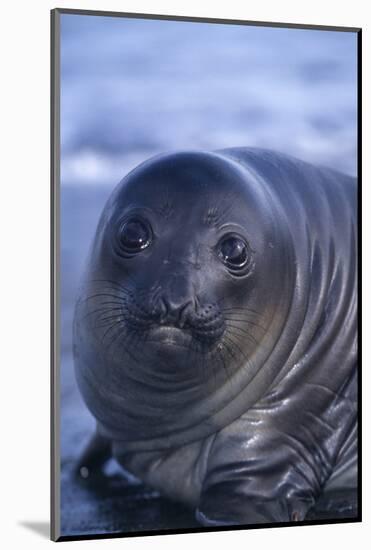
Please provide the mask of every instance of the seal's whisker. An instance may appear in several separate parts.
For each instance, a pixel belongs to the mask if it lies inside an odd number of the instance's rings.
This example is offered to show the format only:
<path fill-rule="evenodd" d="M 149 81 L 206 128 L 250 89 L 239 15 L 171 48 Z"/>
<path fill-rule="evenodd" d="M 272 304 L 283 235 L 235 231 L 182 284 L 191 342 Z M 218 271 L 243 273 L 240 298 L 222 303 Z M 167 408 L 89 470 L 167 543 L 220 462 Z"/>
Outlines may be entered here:
<path fill-rule="evenodd" d="M 97 297 L 99 301 L 105 299 L 106 297 L 109 298 L 114 298 L 117 300 L 123 301 L 123 302 L 129 299 L 130 299 L 130 294 L 117 291 L 118 292 L 117 294 L 111 294 L 115 292 L 116 292 L 116 289 L 108 288 L 102 288 L 104 289 L 99 289 L 99 294 L 97 295 L 93 295 L 91 296 Z M 102 293 L 107 293 L 108 294 L 104 294 Z"/>
<path fill-rule="evenodd" d="M 137 289 L 133 290 L 127 289 L 124 291 L 119 291 L 119 289 L 118 289 L 107 287 L 108 288 L 103 288 L 99 291 L 101 292 L 105 290 L 106 290 L 110 292 L 120 292 L 120 293 L 116 295 L 116 297 L 124 300 L 130 299 L 134 294 L 137 298 L 142 298 L 146 296 L 148 291 L 144 290 L 139 290 Z"/>
<path fill-rule="evenodd" d="M 110 306 L 110 307 L 106 309 L 111 309 L 111 306 L 122 306 L 126 305 L 127 302 L 124 300 L 117 300 L 113 301 L 98 301 L 98 305 L 101 306 Z"/>
<path fill-rule="evenodd" d="M 204 381 L 208 382 L 209 379 L 208 374 L 208 370 L 204 360 L 201 361 L 201 362 L 203 373 L 203 377 Z M 214 363 L 212 360 L 211 364 L 211 368 L 210 369 L 213 375 L 214 385 L 215 388 L 217 385 L 216 369 L 214 367 Z M 195 349 L 195 354 L 196 356 L 197 352 L 202 353 L 200 354 L 205 355 L 208 353 L 205 349 L 204 343 L 200 342 L 199 345 L 200 349 L 199 350 Z M 210 354 L 212 358 L 216 357 L 216 360 L 219 361 L 218 350 L 216 349 L 212 350 Z"/>
<path fill-rule="evenodd" d="M 232 316 L 237 320 L 241 320 L 250 319 L 246 316 L 250 316 L 253 320 L 254 318 L 254 322 L 258 321 L 262 316 L 261 314 L 255 313 L 254 311 L 244 310 L 242 307 L 241 309 L 237 308 L 232 308 L 230 309 L 222 310 L 222 314 L 226 316 Z M 240 316 L 243 315 L 243 317 L 238 317 L 236 316 Z"/>
<path fill-rule="evenodd" d="M 248 331 L 244 331 L 244 330 L 236 326 L 229 324 L 228 326 L 232 328 L 233 328 L 233 332 L 236 330 L 238 330 L 243 333 L 244 337 L 246 337 L 257 345 L 259 345 L 259 343 Z"/>
<path fill-rule="evenodd" d="M 119 329 L 117 333 L 111 338 L 111 340 L 107 346 L 107 354 L 111 353 L 112 359 L 115 359 L 115 349 L 119 345 L 119 349 L 125 345 L 130 335 L 124 333 L 123 329 L 125 325 L 123 322 L 119 322 L 114 325 Z M 131 353 L 128 346 L 126 345 L 125 350 L 131 358 L 138 362 L 135 358 Z"/>
<path fill-rule="evenodd" d="M 108 291 L 117 292 L 121 294 L 126 294 L 131 290 L 129 289 L 131 288 L 120 285 L 116 285 L 110 282 L 106 281 L 103 285 L 103 283 L 97 284 L 91 284 L 89 287 L 90 292 L 93 291 L 102 292 L 106 290 L 107 289 Z"/>
<path fill-rule="evenodd" d="M 247 360 L 247 358 L 235 340 L 231 337 L 230 332 L 227 336 L 225 333 L 224 338 L 234 347 L 232 348 L 236 347 L 244 359 Z"/>
<path fill-rule="evenodd" d="M 230 376 L 228 371 L 227 368 L 224 356 L 223 355 L 222 350 L 217 348 L 217 356 L 220 360 L 223 366 L 223 369 L 225 373 L 226 377 L 227 380 L 230 381 Z M 216 378 L 215 371 L 214 374 L 214 385 L 216 385 Z M 214 371 L 214 369 L 212 370 Z"/>
<path fill-rule="evenodd" d="M 231 311 L 223 311 L 223 314 L 227 314 L 224 316 L 228 317 L 228 316 L 232 317 L 237 320 L 240 320 L 244 321 L 246 319 L 251 320 L 251 318 L 254 319 L 254 322 L 262 316 L 248 312 L 243 312 L 243 313 L 239 311 L 235 312 Z M 248 316 L 250 317 L 246 317 L 246 314 L 250 315 Z M 264 325 L 259 325 L 262 326 Z"/>
<path fill-rule="evenodd" d="M 116 289 L 112 289 L 112 285 L 122 292 L 129 294 L 134 292 L 137 293 L 145 293 L 148 289 L 145 287 L 138 286 L 138 285 L 132 277 L 128 275 L 125 276 L 132 281 L 132 288 L 129 286 L 125 286 L 117 281 L 106 279 L 94 279 L 90 282 L 97 283 L 101 283 L 107 285 L 107 289 L 114 290 Z"/>
<path fill-rule="evenodd" d="M 245 307 L 235 306 L 237 307 L 223 308 L 222 307 L 222 311 L 225 312 L 235 312 L 242 311 L 245 313 L 251 313 L 261 316 L 261 313 L 251 308 Z"/>
<path fill-rule="evenodd" d="M 117 315 L 107 317 L 104 319 L 100 316 L 93 320 L 91 324 L 94 328 L 102 328 L 109 325 L 108 324 L 109 322 L 115 320 L 113 319 L 118 319 L 122 317 L 118 315 L 120 314 L 115 314 Z M 102 312 L 101 315 L 104 315 Z"/>
<path fill-rule="evenodd" d="M 96 293 L 98 294 L 93 294 L 79 301 L 83 302 L 99 297 L 109 297 L 118 299 L 122 299 L 124 297 L 121 295 L 104 293 Z"/>
<path fill-rule="evenodd" d="M 105 331 L 101 338 L 102 345 L 103 344 L 104 344 L 108 334 L 109 334 L 112 329 L 117 328 L 121 325 L 125 325 L 123 321 L 116 321 L 111 323 L 110 324 L 109 328 Z"/>
<path fill-rule="evenodd" d="M 233 359 L 235 360 L 237 356 L 236 355 L 233 348 L 233 344 L 232 341 L 227 338 L 227 339 L 223 341 L 223 345 Z"/>
<path fill-rule="evenodd" d="M 230 337 L 231 335 L 235 336 L 241 344 L 247 339 L 251 344 L 255 347 L 259 346 L 260 344 L 251 334 L 247 333 L 243 333 L 243 335 L 237 334 L 235 332 L 236 328 L 234 328 L 228 333 Z"/>
<path fill-rule="evenodd" d="M 85 320 L 90 317 L 96 314 L 98 318 L 106 312 L 109 313 L 116 310 L 122 310 L 122 306 L 118 306 L 116 307 L 104 307 L 95 309 L 87 313 L 81 317 L 81 320 Z"/>
<path fill-rule="evenodd" d="M 101 311 L 111 311 L 117 309 L 123 309 L 125 303 L 117 302 L 98 302 L 97 306 L 98 305 L 103 307 L 98 307 L 92 310 L 89 310 L 84 317 L 92 315 Z"/>
<path fill-rule="evenodd" d="M 231 321 L 237 323 L 245 324 L 247 325 L 251 325 L 260 329 L 265 332 L 267 331 L 267 328 L 255 322 L 245 319 L 229 317 L 225 317 L 226 322 L 227 321 Z"/>
<path fill-rule="evenodd" d="M 239 331 L 242 332 L 242 333 L 252 337 L 249 330 L 247 330 L 237 325 L 232 324 L 231 322 L 227 322 L 226 324 L 227 326 Z"/>
<path fill-rule="evenodd" d="M 252 365 L 252 361 L 248 358 L 246 356 L 242 351 L 235 341 L 230 338 L 227 338 L 228 341 L 232 347 L 233 350 L 235 346 L 236 347 L 242 355 L 245 361 L 245 364 L 241 364 L 243 368 L 248 370 Z"/>
<path fill-rule="evenodd" d="M 105 316 L 107 317 L 101 317 L 105 314 L 103 313 L 100 314 L 99 319 L 103 321 L 105 320 L 112 319 L 123 318 L 124 316 L 122 310 L 122 308 L 111 308 L 113 309 L 109 310 L 110 315 Z M 121 309 L 121 313 L 114 313 L 115 310 L 120 311 Z"/>
<path fill-rule="evenodd" d="M 222 308 L 221 310 L 223 313 L 232 314 L 244 315 L 249 314 L 258 317 L 262 317 L 261 313 L 257 312 L 258 311 L 247 309 L 249 308 L 238 307 L 234 307 L 232 308 Z"/>
<path fill-rule="evenodd" d="M 121 314 L 115 314 L 117 315 L 113 315 L 103 318 L 99 318 L 95 321 L 98 321 L 93 325 L 97 328 L 102 328 L 106 326 L 111 322 L 118 322 L 119 320 L 124 321 L 124 320 Z"/>
<path fill-rule="evenodd" d="M 104 283 L 108 283 L 116 285 L 125 290 L 126 287 L 123 284 L 116 280 L 110 279 L 91 279 L 91 282 L 96 282 L 100 283 L 100 282 Z"/>
<path fill-rule="evenodd" d="M 218 387 L 217 386 L 216 371 L 215 367 L 214 369 L 214 364 L 213 366 L 212 364 L 211 371 L 213 375 L 214 384 L 214 388 Z M 204 380 L 206 376 L 208 380 L 207 374 L 207 370 L 204 365 L 203 371 L 204 373 Z M 223 364 L 223 368 L 225 372 L 225 364 Z M 219 360 L 219 356 L 217 354 L 217 360 Z M 227 378 L 228 378 L 227 372 L 226 374 Z"/>
<path fill-rule="evenodd" d="M 121 343 L 121 348 L 124 348 L 124 350 L 129 356 L 132 359 L 137 363 L 139 363 L 139 359 L 135 357 L 131 349 L 132 347 L 137 348 L 134 338 L 135 334 L 139 334 L 143 337 L 143 333 L 140 333 L 140 331 L 135 331 L 131 330 L 130 332 L 126 334 Z M 141 355 L 148 359 L 149 355 L 146 351 L 145 345 L 141 347 Z M 147 342 L 148 340 L 149 334 L 145 333 L 144 341 Z"/>
<path fill-rule="evenodd" d="M 241 354 L 243 358 L 247 361 L 248 361 L 248 359 L 245 354 L 242 350 L 239 345 L 241 343 L 238 339 L 238 338 L 236 335 L 237 341 L 233 338 L 232 337 L 230 333 L 229 333 L 227 337 L 228 338 L 229 336 L 229 341 L 232 341 L 234 345 L 238 350 Z M 257 343 L 258 345 L 258 343 L 254 338 L 253 340 L 256 346 Z"/>

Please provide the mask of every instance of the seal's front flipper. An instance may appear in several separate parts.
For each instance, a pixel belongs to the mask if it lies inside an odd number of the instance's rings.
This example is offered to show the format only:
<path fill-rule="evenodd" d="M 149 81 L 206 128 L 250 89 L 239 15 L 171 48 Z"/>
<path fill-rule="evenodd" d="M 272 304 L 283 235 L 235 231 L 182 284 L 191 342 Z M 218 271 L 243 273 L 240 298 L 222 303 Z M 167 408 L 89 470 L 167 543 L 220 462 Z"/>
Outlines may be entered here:
<path fill-rule="evenodd" d="M 102 474 L 102 466 L 112 457 L 111 445 L 110 441 L 96 432 L 89 441 L 77 463 L 75 470 L 75 474 L 81 479 L 85 479 L 98 476 Z"/>
<path fill-rule="evenodd" d="M 358 519 L 358 494 L 357 489 L 345 489 L 343 490 L 325 492 L 321 495 L 313 508 L 307 514 L 306 519 L 311 520 L 345 519 Z"/>
<path fill-rule="evenodd" d="M 206 526 L 231 525 L 252 525 L 264 523 L 283 522 L 294 522 L 304 520 L 306 514 L 312 503 L 312 500 L 300 499 L 271 499 L 254 496 L 253 498 L 244 492 L 239 482 L 231 483 L 226 483 L 211 487 L 202 495 L 201 501 L 196 513 L 196 518 L 201 524 Z"/>

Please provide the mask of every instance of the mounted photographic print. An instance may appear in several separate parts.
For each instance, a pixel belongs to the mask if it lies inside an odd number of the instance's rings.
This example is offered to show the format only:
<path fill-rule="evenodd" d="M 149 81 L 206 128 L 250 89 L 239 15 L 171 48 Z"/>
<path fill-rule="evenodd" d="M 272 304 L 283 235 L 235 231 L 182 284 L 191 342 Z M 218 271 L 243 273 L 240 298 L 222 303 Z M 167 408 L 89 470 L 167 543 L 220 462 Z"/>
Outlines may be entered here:
<path fill-rule="evenodd" d="M 357 267 L 357 183 L 360 173 L 360 29 L 58 9 L 52 11 L 52 539 L 61 540 L 360 521 L 360 473 L 358 458 Z"/>

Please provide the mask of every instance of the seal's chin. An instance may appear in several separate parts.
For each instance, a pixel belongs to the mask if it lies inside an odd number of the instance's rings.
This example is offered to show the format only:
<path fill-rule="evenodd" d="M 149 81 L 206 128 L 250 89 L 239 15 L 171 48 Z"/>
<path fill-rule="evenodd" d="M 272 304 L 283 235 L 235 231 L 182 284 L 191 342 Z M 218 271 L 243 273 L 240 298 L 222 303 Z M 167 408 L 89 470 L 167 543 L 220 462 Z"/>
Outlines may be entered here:
<path fill-rule="evenodd" d="M 191 345 L 193 339 L 190 332 L 181 328 L 174 326 L 157 326 L 152 328 L 149 332 L 149 337 L 147 341 L 153 344 L 164 345 L 177 345 L 187 347 Z"/>

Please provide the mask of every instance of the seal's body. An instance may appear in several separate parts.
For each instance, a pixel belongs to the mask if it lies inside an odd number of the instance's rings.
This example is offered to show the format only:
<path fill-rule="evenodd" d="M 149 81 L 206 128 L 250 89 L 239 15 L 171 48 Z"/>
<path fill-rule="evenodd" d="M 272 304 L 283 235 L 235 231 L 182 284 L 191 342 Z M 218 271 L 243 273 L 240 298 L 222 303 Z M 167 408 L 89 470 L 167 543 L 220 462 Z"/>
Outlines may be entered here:
<path fill-rule="evenodd" d="M 142 164 L 125 177 L 109 199 L 98 226 L 76 310 L 74 332 L 76 376 L 87 405 L 97 420 L 97 435 L 82 463 L 105 458 L 108 448 L 126 469 L 166 495 L 195 507 L 199 521 L 206 525 L 301 520 L 322 492 L 357 488 L 356 213 L 356 184 L 354 178 L 271 151 L 241 148 L 212 152 L 184 152 L 161 155 Z"/>

